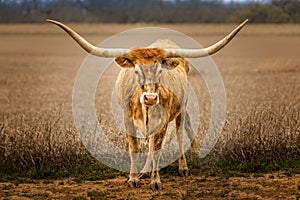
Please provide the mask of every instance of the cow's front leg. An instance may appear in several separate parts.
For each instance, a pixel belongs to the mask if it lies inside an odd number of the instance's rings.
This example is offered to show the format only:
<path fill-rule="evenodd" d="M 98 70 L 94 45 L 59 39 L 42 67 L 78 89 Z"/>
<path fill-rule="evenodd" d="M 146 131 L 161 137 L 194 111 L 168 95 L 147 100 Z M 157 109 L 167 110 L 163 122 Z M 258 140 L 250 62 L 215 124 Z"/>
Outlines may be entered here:
<path fill-rule="evenodd" d="M 164 129 L 163 133 L 159 133 L 153 136 L 154 137 L 151 143 L 150 144 L 150 155 L 151 153 L 153 167 L 151 175 L 151 179 L 150 188 L 153 190 L 161 190 L 163 189 L 162 184 L 160 179 L 159 170 L 159 161 L 161 154 L 162 143 L 164 138 L 165 131 Z"/>
<path fill-rule="evenodd" d="M 176 119 L 176 124 L 177 138 L 179 146 L 179 154 L 180 156 L 178 161 L 179 167 L 179 175 L 181 176 L 185 176 L 185 177 L 189 176 L 189 170 L 187 165 L 186 158 L 184 152 L 183 139 L 184 141 L 184 130 L 185 120 L 185 116 L 184 114 L 180 114 Z"/>
<path fill-rule="evenodd" d="M 151 144 L 153 141 L 152 142 L 153 138 L 154 137 L 150 137 L 149 141 L 149 145 L 150 145 L 146 161 L 144 166 L 139 175 L 139 177 L 140 179 L 148 176 L 148 174 L 150 174 L 151 167 L 151 163 L 153 158 L 152 152 L 154 151 L 151 151 Z"/>
<path fill-rule="evenodd" d="M 130 135 L 127 135 L 127 139 L 129 143 L 129 150 L 131 162 L 130 175 L 129 174 L 128 186 L 131 187 L 140 187 L 140 180 L 138 176 L 138 172 L 137 168 L 136 163 L 138 157 L 139 149 L 138 142 L 138 138 Z"/>

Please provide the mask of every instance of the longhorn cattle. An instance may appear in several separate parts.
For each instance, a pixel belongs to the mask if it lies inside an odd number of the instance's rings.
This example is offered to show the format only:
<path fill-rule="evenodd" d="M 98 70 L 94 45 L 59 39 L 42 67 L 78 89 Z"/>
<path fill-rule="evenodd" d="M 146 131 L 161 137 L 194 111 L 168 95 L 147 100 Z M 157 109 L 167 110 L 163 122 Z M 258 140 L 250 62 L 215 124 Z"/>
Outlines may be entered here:
<path fill-rule="evenodd" d="M 187 100 L 189 64 L 185 58 L 197 58 L 207 56 L 215 53 L 225 46 L 242 28 L 246 24 L 248 20 L 246 20 L 220 41 L 209 47 L 201 49 L 180 49 L 173 42 L 166 40 L 159 40 L 149 47 L 145 48 L 123 49 L 110 49 L 97 47 L 91 44 L 70 28 L 62 23 L 52 20 L 46 21 L 56 24 L 69 34 L 84 50 L 94 55 L 102 57 L 113 57 L 121 69 L 116 82 L 116 88 L 118 100 L 124 112 L 124 120 L 129 148 L 131 163 L 128 185 L 131 187 L 140 187 L 140 178 L 150 170 L 152 164 L 151 180 L 150 187 L 154 190 L 161 190 L 162 186 L 159 174 L 159 161 L 163 144 L 169 122 L 175 120 L 176 128 L 176 133 L 179 146 L 179 174 L 182 176 L 188 176 L 189 172 L 185 158 L 183 145 L 184 129 L 188 134 L 189 139 L 193 140 L 194 134 L 191 125 L 190 118 L 186 110 Z M 148 156 L 144 167 L 140 173 L 138 173 L 136 162 L 139 151 L 139 139 L 137 135 L 138 130 L 142 133 L 149 146 Z"/>

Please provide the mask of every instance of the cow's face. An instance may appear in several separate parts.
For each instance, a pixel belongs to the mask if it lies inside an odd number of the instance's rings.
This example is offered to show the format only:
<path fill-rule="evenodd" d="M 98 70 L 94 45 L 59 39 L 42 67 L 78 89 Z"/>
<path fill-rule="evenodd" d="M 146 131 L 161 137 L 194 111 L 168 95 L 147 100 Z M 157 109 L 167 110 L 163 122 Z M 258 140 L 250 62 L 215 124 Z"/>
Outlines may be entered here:
<path fill-rule="evenodd" d="M 144 105 L 149 106 L 154 105 L 159 103 L 159 94 L 158 89 L 160 86 L 160 82 L 162 74 L 164 70 L 171 70 L 177 67 L 179 63 L 176 59 L 170 58 L 166 58 L 165 54 L 163 49 L 155 48 L 144 48 L 140 49 L 134 49 L 128 54 L 116 58 L 116 62 L 123 68 L 132 68 L 136 82 L 139 84 L 142 90 L 142 94 L 140 96 L 140 102 Z"/>

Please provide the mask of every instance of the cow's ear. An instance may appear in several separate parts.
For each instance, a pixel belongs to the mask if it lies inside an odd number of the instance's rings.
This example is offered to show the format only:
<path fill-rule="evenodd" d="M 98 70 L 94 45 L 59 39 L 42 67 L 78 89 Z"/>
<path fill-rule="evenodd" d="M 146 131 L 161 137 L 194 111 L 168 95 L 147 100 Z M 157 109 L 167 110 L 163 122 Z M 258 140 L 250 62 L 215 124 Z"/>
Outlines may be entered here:
<path fill-rule="evenodd" d="M 174 69 L 181 63 L 177 60 L 179 59 L 173 58 L 167 58 L 162 61 L 162 66 L 163 68 L 171 70 L 172 69 Z"/>
<path fill-rule="evenodd" d="M 120 56 L 116 58 L 115 61 L 120 67 L 125 68 L 134 68 L 134 65 L 132 61 L 128 58 L 123 56 Z"/>

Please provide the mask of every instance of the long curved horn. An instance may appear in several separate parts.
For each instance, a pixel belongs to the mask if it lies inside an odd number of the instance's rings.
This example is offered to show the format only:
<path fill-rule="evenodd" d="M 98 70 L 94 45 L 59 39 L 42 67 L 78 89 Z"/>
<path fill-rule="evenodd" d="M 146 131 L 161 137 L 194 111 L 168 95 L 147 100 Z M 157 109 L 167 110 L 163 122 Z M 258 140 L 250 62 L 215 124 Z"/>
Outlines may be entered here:
<path fill-rule="evenodd" d="M 91 44 L 73 30 L 64 24 L 54 20 L 47 19 L 47 23 L 48 22 L 52 23 L 58 26 L 68 33 L 81 47 L 89 53 L 90 53 L 96 56 L 103 57 L 117 57 L 123 54 L 130 52 L 130 49 L 121 49 L 103 48 L 97 47 Z"/>
<path fill-rule="evenodd" d="M 241 24 L 225 37 L 223 39 L 216 43 L 206 48 L 200 49 L 165 49 L 165 50 L 167 53 L 167 57 L 177 57 L 179 56 L 187 58 L 195 58 L 202 57 L 206 56 L 211 55 L 217 52 L 229 43 L 233 38 L 243 27 L 248 21 L 248 19 L 245 20 L 245 21 L 241 23 Z"/>

